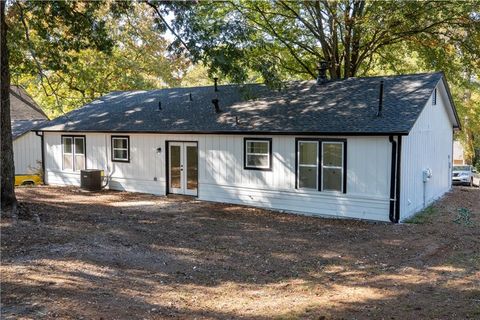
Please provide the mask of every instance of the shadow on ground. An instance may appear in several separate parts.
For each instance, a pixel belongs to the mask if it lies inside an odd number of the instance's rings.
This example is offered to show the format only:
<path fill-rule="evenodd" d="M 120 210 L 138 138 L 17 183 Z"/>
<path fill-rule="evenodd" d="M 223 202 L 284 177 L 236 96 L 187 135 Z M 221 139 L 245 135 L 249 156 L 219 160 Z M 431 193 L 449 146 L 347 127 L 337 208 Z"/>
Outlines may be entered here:
<path fill-rule="evenodd" d="M 91 318 L 116 319 L 133 318 L 146 319 L 167 318 L 227 319 L 236 318 L 269 319 L 273 318 L 350 319 L 388 318 L 393 319 L 426 318 L 480 318 L 480 212 L 480 194 L 478 190 L 460 188 L 449 194 L 435 206 L 436 213 L 431 221 L 421 225 L 395 225 L 346 220 L 324 219 L 283 214 L 240 206 L 209 203 L 180 197 L 169 198 L 110 191 L 95 194 L 82 192 L 75 188 L 42 187 L 18 190 L 19 198 L 40 216 L 43 223 L 2 221 L 2 315 L 5 319 L 24 318 Z M 472 226 L 454 222 L 459 206 L 466 206 L 471 213 Z"/>

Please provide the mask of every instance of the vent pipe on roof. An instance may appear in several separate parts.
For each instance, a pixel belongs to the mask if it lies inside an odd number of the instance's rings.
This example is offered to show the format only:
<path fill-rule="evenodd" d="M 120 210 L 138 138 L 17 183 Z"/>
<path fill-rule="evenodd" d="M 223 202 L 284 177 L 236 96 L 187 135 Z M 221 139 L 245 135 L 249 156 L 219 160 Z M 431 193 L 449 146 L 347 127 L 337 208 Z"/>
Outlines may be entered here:
<path fill-rule="evenodd" d="M 327 61 L 322 60 L 317 68 L 318 74 L 317 81 L 317 85 L 325 84 L 328 80 L 326 73 L 327 71 L 328 65 Z"/>
<path fill-rule="evenodd" d="M 379 99 L 378 110 L 376 116 L 379 117 L 382 115 L 383 103 L 383 98 L 384 86 L 384 82 L 382 79 L 380 82 L 380 86 Z"/>
<path fill-rule="evenodd" d="M 217 92 L 218 92 L 218 79 L 216 76 L 214 79 L 213 77 L 214 83 L 214 91 Z"/>
<path fill-rule="evenodd" d="M 192 94 L 190 91 L 189 96 L 189 101 L 193 101 Z"/>
<path fill-rule="evenodd" d="M 158 111 L 162 110 L 161 100 L 160 102 L 159 100 L 158 105 Z"/>
<path fill-rule="evenodd" d="M 219 100 L 218 98 L 214 98 L 216 99 L 212 99 L 212 104 L 214 105 L 215 111 L 216 113 L 220 113 Z"/>

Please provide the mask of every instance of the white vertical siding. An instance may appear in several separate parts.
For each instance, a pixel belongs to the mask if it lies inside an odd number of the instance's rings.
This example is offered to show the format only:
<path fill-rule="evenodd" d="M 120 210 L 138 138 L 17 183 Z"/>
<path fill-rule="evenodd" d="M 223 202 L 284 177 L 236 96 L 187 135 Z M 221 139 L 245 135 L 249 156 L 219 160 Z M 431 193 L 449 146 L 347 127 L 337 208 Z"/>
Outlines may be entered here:
<path fill-rule="evenodd" d="M 244 170 L 243 143 L 245 136 L 235 135 L 175 135 L 153 134 L 130 134 L 130 163 L 111 162 L 110 134 L 86 133 L 87 168 L 99 168 L 111 174 L 112 178 L 109 187 L 113 189 L 142 192 L 162 195 L 166 193 L 165 150 L 167 140 L 197 141 L 199 149 L 199 198 L 204 200 L 244 204 L 317 215 L 327 215 L 388 221 L 391 146 L 387 137 L 347 137 L 347 194 L 300 190 L 295 189 L 295 136 L 264 136 L 272 139 L 272 171 Z M 47 159 L 46 164 L 47 182 L 51 184 L 70 184 L 79 185 L 79 174 L 62 170 L 61 133 L 46 132 L 45 137 Z M 160 154 L 155 151 L 159 147 L 163 148 Z"/>
<path fill-rule="evenodd" d="M 369 219 L 388 221 L 388 207 L 390 180 L 390 168 L 391 146 L 387 137 L 347 137 L 347 194 L 300 190 L 295 189 L 295 136 L 264 136 L 272 139 L 272 148 L 273 158 L 271 171 L 243 170 L 243 140 L 246 136 L 235 136 L 219 135 L 217 136 L 204 136 L 205 143 L 199 143 L 200 153 L 205 155 L 205 162 L 201 162 L 200 168 L 201 176 L 199 190 L 199 198 L 204 200 L 243 204 L 306 213 L 314 215 L 328 215 Z"/>
<path fill-rule="evenodd" d="M 401 221 L 424 208 L 424 195 L 426 206 L 440 197 L 451 188 L 451 170 L 453 139 L 453 126 L 446 109 L 450 107 L 443 84 L 439 83 L 437 90 L 437 101 L 436 105 L 432 105 L 432 96 L 430 98 L 408 136 L 404 137 L 402 141 L 401 186 Z M 423 170 L 428 168 L 432 170 L 432 178 L 424 184 L 423 181 Z"/>
<path fill-rule="evenodd" d="M 14 162 L 16 174 L 29 174 L 37 172 L 41 167 L 42 156 L 41 151 L 41 138 L 33 132 L 28 132 L 13 141 Z"/>

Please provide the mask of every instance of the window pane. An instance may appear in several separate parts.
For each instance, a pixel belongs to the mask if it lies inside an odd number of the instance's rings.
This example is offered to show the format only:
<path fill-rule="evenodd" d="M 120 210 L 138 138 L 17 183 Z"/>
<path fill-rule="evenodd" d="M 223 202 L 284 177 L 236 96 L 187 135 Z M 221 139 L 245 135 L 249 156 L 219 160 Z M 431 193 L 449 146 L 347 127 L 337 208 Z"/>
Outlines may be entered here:
<path fill-rule="evenodd" d="M 113 138 L 114 148 L 124 148 L 124 149 L 128 148 L 128 139 L 126 138 Z"/>
<path fill-rule="evenodd" d="M 75 153 L 78 154 L 85 154 L 84 145 L 84 138 L 75 138 Z"/>
<path fill-rule="evenodd" d="M 247 141 L 247 152 L 250 153 L 259 153 L 268 154 L 269 152 L 269 143 L 265 141 Z"/>
<path fill-rule="evenodd" d="M 300 152 L 299 150 L 300 156 L 299 163 L 302 164 L 307 164 L 316 165 L 317 163 L 317 142 L 300 142 L 299 144 Z"/>
<path fill-rule="evenodd" d="M 197 162 L 198 164 L 197 157 L 198 157 L 197 152 L 197 147 L 192 146 L 188 146 L 186 147 L 187 159 L 187 189 L 197 189 L 198 179 L 198 167 Z"/>
<path fill-rule="evenodd" d="M 342 159 L 342 152 L 343 144 L 337 143 L 323 143 L 323 165 L 326 166 L 334 166 L 341 167 L 343 166 Z"/>
<path fill-rule="evenodd" d="M 63 152 L 66 153 L 72 153 L 72 138 L 63 137 Z"/>
<path fill-rule="evenodd" d="M 269 167 L 269 160 L 268 155 L 247 155 L 247 166 L 252 167 L 262 167 L 264 168 Z"/>
<path fill-rule="evenodd" d="M 170 178 L 171 188 L 181 188 L 181 174 L 180 165 L 181 151 L 180 146 L 171 146 L 170 149 Z"/>
<path fill-rule="evenodd" d="M 66 170 L 73 170 L 73 156 L 70 154 L 64 154 L 63 157 L 63 169 Z"/>
<path fill-rule="evenodd" d="M 114 150 L 114 159 L 117 160 L 128 160 L 128 154 L 127 150 Z"/>
<path fill-rule="evenodd" d="M 83 155 L 75 155 L 75 171 L 77 171 L 85 169 L 85 156 Z"/>
<path fill-rule="evenodd" d="M 335 169 L 325 168 L 323 171 L 323 190 L 329 190 L 342 191 L 342 173 L 341 169 Z"/>
<path fill-rule="evenodd" d="M 317 187 L 317 168 L 315 167 L 304 167 L 300 166 L 299 169 L 299 188 L 309 188 L 316 189 Z"/>

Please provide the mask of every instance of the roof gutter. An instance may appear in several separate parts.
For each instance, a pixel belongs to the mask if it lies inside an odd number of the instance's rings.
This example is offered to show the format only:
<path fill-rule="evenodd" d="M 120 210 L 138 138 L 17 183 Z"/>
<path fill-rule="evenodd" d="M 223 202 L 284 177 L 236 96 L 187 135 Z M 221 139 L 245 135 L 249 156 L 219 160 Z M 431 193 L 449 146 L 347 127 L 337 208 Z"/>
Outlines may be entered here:
<path fill-rule="evenodd" d="M 396 180 L 396 168 L 397 168 L 396 164 L 397 154 L 396 155 L 397 149 L 397 144 L 393 137 L 393 135 L 389 135 L 389 142 L 390 142 L 392 146 L 391 153 L 391 167 L 390 190 L 390 197 L 389 214 L 389 218 L 392 223 L 395 223 L 395 204 L 396 200 L 395 198 L 396 192 L 395 194 Z"/>
<path fill-rule="evenodd" d="M 41 163 L 42 174 L 42 178 L 44 185 L 45 183 L 45 154 L 44 149 L 45 151 L 44 144 L 44 135 L 42 131 L 41 135 L 39 131 L 35 131 L 36 136 L 39 136 L 41 139 L 41 159 L 42 165 Z"/>
<path fill-rule="evenodd" d="M 398 223 L 400 219 L 400 203 L 401 169 L 401 154 L 402 136 L 398 135 L 396 141 L 393 135 L 389 135 L 389 141 L 392 145 L 391 158 L 391 168 L 390 191 L 389 220 L 393 223 Z"/>
<path fill-rule="evenodd" d="M 395 213 L 394 217 L 395 223 L 398 223 L 400 219 L 400 215 L 401 193 L 401 165 L 402 143 L 402 136 L 398 135 L 400 136 L 397 136 L 397 165 L 396 176 L 397 174 L 396 181 L 396 202 Z"/>

